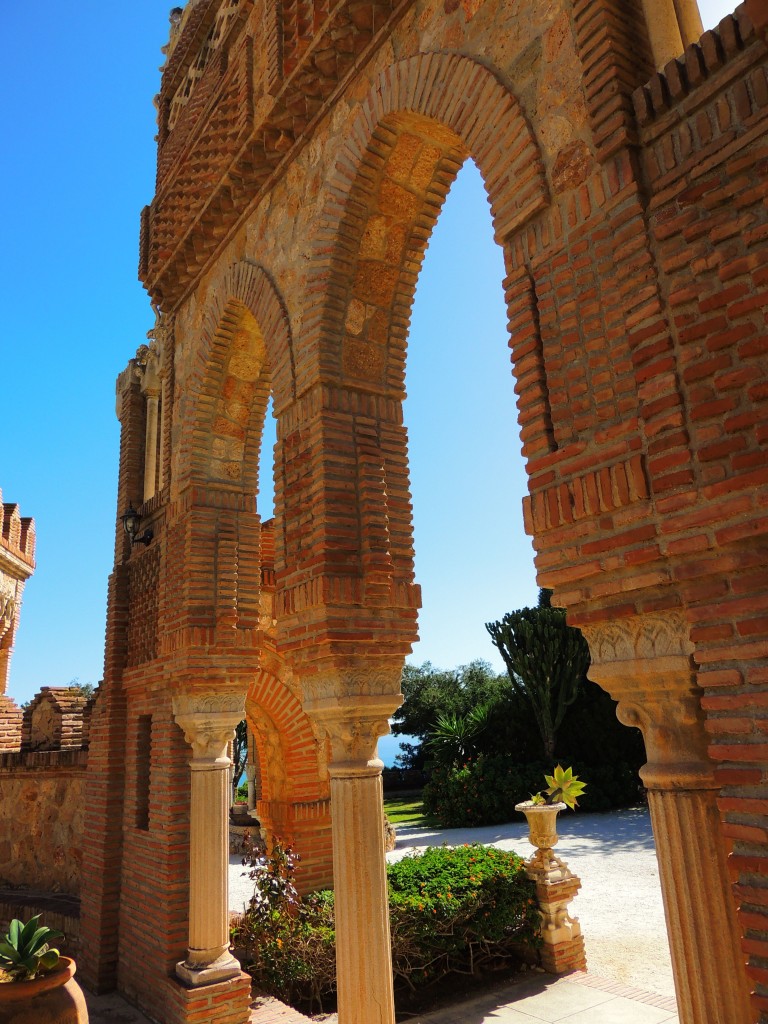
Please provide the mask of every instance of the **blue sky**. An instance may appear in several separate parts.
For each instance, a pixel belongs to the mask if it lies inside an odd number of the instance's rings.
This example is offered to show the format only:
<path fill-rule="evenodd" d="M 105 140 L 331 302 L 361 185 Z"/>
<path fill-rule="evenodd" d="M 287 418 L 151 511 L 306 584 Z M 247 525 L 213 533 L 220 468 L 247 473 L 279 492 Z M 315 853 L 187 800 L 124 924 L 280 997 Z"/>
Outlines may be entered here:
<path fill-rule="evenodd" d="M 107 578 L 112 566 L 119 431 L 114 409 L 114 382 L 155 319 L 137 276 L 139 212 L 152 199 L 155 161 L 153 96 L 159 89 L 160 48 L 167 39 L 169 3 L 146 0 L 117 5 L 86 0 L 70 5 L 43 0 L 5 5 L 1 22 L 7 41 L 0 73 L 4 110 L 5 154 L 0 174 L 5 200 L 0 268 L 4 429 L 0 473 L 4 501 L 16 502 L 37 524 L 37 570 L 27 586 L 8 693 L 21 703 L 44 685 L 99 681 L 102 673 Z M 411 660 L 450 667 L 484 656 L 502 670 L 482 623 L 536 600 L 532 548 L 522 529 L 521 499 L 525 488 L 506 335 L 501 251 L 493 243 L 488 205 L 476 169 L 467 164 L 452 189 L 430 245 L 417 292 L 409 344 L 406 419 L 409 428 L 418 578 L 424 591 L 419 643 Z M 701 4 L 705 27 L 711 27 L 733 7 L 719 0 Z"/>

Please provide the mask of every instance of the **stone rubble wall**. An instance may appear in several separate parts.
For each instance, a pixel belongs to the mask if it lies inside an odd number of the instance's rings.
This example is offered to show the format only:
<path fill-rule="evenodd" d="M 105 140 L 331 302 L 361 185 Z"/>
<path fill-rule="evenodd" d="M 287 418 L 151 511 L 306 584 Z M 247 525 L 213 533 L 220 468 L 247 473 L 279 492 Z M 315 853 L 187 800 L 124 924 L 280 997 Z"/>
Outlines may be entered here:
<path fill-rule="evenodd" d="M 43 687 L 24 710 L 16 750 L 0 752 L 0 887 L 22 888 L 37 893 L 64 893 L 77 896 L 80 892 L 90 717 L 96 697 L 86 698 L 78 688 Z"/>
<path fill-rule="evenodd" d="M 87 750 L 77 750 L 11 753 L 0 754 L 0 886 L 23 887 L 40 892 L 56 892 L 79 895 L 81 886 L 81 861 L 86 789 Z"/>

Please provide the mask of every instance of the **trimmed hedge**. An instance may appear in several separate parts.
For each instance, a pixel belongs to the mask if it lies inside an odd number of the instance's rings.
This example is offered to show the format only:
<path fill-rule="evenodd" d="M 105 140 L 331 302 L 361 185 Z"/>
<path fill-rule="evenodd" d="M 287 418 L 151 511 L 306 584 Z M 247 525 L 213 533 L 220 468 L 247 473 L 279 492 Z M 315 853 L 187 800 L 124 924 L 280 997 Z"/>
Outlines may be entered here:
<path fill-rule="evenodd" d="M 434 765 L 430 780 L 423 790 L 424 811 L 445 827 L 472 827 L 497 824 L 515 819 L 514 805 L 545 787 L 544 774 L 552 771 L 552 765 L 543 763 L 517 764 L 510 755 L 479 755 L 459 765 Z M 611 765 L 589 765 L 578 762 L 567 762 L 588 787 L 579 801 L 579 811 L 605 811 L 619 807 L 630 806 L 642 800 L 643 788 L 636 770 L 631 765 L 621 762 Z"/>

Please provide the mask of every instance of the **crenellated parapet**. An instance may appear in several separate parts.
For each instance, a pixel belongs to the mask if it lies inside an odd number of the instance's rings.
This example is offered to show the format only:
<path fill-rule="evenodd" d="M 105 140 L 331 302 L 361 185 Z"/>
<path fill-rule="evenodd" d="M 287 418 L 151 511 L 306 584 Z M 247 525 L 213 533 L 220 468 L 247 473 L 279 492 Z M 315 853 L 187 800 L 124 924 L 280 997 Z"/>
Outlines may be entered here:
<path fill-rule="evenodd" d="M 0 505 L 2 512 L 0 539 L 0 750 L 18 749 L 21 725 L 21 712 L 13 700 L 6 696 L 10 667 L 10 660 L 19 621 L 22 596 L 25 584 L 34 571 L 35 535 L 34 520 L 28 517 L 21 517 L 18 504 L 2 502 L 2 491 L 0 491 Z"/>
<path fill-rule="evenodd" d="M 88 745 L 90 721 L 96 694 L 89 696 L 77 687 L 44 687 L 24 709 L 21 742 L 21 752 L 82 749 Z"/>

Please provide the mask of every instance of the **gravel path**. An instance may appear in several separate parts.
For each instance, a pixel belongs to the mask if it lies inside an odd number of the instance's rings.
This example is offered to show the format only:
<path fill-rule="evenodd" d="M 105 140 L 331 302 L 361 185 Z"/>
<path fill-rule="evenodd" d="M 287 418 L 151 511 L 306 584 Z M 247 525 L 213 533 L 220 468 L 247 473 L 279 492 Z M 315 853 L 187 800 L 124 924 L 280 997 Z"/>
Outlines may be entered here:
<path fill-rule="evenodd" d="M 653 836 L 647 809 L 629 809 L 603 814 L 561 814 L 558 820 L 560 840 L 556 851 L 582 881 L 582 890 L 572 905 L 572 913 L 579 918 L 584 936 L 589 970 L 594 974 L 662 995 L 675 996 Z M 522 820 L 502 825 L 472 829 L 436 830 L 399 826 L 397 848 L 386 856 L 392 862 L 414 851 L 441 844 L 458 845 L 468 842 L 491 844 L 527 856 L 533 851 L 527 839 L 527 824 Z M 242 876 L 240 857 L 230 857 L 230 909 L 239 912 L 252 893 L 252 883 Z"/>

